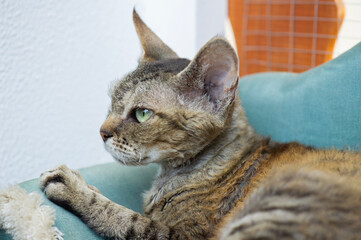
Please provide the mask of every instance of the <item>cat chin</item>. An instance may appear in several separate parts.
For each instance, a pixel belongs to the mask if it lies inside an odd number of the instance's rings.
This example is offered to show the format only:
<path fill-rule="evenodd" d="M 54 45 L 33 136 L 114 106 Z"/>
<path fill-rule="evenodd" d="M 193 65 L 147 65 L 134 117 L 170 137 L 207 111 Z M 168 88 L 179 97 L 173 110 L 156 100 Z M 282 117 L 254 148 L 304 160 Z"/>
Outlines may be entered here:
<path fill-rule="evenodd" d="M 182 159 L 182 163 L 183 161 L 184 155 L 179 152 L 175 150 L 171 151 L 167 150 L 162 150 L 155 147 L 145 148 L 136 152 L 125 152 L 121 149 L 115 145 L 112 138 L 109 138 L 104 144 L 105 149 L 112 155 L 114 159 L 124 165 L 134 166 L 139 165 L 145 165 L 151 163 L 160 163 L 167 160 L 172 159 Z"/>
<path fill-rule="evenodd" d="M 113 140 L 114 139 L 108 139 L 104 144 L 105 149 L 110 153 L 115 160 L 123 164 L 124 165 L 136 165 L 134 164 L 135 154 L 133 157 L 131 154 L 127 153 L 123 153 L 118 147 L 114 145 Z"/>
<path fill-rule="evenodd" d="M 104 144 L 105 149 L 109 152 L 116 161 L 124 165 L 133 166 L 141 165 L 145 165 L 151 162 L 149 157 L 144 156 L 144 154 L 139 154 L 128 152 L 130 153 L 124 152 L 116 146 L 114 145 L 113 140 L 112 138 L 107 140 Z"/>
<path fill-rule="evenodd" d="M 127 155 L 120 152 L 119 152 L 112 150 L 108 150 L 108 151 L 116 161 L 124 165 L 131 166 L 135 166 L 148 164 L 146 162 L 142 161 L 143 159 L 131 157 Z"/>

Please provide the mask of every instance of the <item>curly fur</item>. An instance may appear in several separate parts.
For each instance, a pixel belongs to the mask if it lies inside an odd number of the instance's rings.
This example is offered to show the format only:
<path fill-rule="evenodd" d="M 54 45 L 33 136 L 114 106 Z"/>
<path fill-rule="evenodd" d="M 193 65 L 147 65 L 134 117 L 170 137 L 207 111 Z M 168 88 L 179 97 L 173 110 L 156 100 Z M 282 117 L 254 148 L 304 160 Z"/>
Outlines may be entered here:
<path fill-rule="evenodd" d="M 55 210 L 49 206 L 43 205 L 42 206 L 43 200 L 39 194 L 35 193 L 26 194 L 26 191 L 16 185 L 0 190 L 0 225 L 7 233 L 11 234 L 14 240 L 63 240 L 62 236 L 63 234 L 55 227 L 53 227 L 55 219 Z"/>

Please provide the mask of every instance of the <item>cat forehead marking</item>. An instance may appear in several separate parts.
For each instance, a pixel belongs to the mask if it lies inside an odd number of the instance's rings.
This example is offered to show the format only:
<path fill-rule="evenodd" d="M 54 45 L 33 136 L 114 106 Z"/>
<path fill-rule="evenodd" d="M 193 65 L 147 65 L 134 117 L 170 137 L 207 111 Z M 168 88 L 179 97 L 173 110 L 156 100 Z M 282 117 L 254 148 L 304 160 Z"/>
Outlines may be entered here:
<path fill-rule="evenodd" d="M 139 84 L 137 83 L 142 82 L 153 79 L 157 77 L 162 77 L 162 75 L 173 74 L 177 74 L 181 71 L 188 65 L 190 61 L 187 59 L 178 58 L 176 59 L 170 59 L 158 61 L 147 63 L 141 63 L 137 68 L 137 69 L 132 72 L 128 75 L 128 79 L 132 79 L 134 84 Z"/>
<path fill-rule="evenodd" d="M 111 90 L 111 94 L 113 107 L 118 113 L 125 114 L 133 108 L 140 107 L 150 107 L 154 106 L 161 107 L 177 99 L 172 89 L 168 83 L 169 80 L 181 71 L 188 65 L 190 61 L 186 59 L 168 59 L 166 60 L 158 61 L 150 63 L 141 63 L 138 68 L 116 83 L 114 85 Z"/>
<path fill-rule="evenodd" d="M 135 104 L 135 102 L 140 101 L 140 98 L 144 98 L 144 100 L 155 100 L 160 97 L 161 99 L 165 95 L 169 95 L 166 90 L 170 90 L 164 83 L 166 82 L 185 68 L 190 62 L 188 59 L 176 58 L 178 59 L 170 59 L 148 63 L 141 63 L 135 70 L 119 81 L 111 88 L 110 93 L 112 98 L 113 104 L 127 103 L 127 105 Z M 134 95 L 138 95 L 132 102 L 130 98 Z"/>

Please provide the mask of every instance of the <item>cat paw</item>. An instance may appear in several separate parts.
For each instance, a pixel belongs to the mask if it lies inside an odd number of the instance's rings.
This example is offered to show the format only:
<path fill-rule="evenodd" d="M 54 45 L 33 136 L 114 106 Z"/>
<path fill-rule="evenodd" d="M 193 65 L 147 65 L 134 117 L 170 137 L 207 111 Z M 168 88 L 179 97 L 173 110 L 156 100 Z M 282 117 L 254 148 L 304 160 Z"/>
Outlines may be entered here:
<path fill-rule="evenodd" d="M 62 165 L 55 168 L 45 172 L 41 174 L 40 179 L 40 186 L 42 191 L 44 191 L 47 197 L 54 202 L 65 207 L 71 207 L 73 201 L 78 201 L 84 191 L 92 191 L 85 182 L 78 171 L 72 170 L 65 166 L 66 165 Z"/>

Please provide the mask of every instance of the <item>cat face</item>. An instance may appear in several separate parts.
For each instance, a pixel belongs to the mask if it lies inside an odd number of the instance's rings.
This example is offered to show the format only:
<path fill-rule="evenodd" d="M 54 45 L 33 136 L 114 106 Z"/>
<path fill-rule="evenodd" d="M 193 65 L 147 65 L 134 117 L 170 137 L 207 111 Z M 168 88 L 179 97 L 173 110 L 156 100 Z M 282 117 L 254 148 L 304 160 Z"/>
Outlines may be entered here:
<path fill-rule="evenodd" d="M 134 11 L 133 19 L 143 50 L 143 54 L 137 68 L 122 79 L 114 83 L 110 90 L 112 102 L 107 119 L 103 124 L 100 131 L 106 148 L 115 159 L 127 165 L 135 165 L 168 161 L 178 165 L 194 157 L 220 133 L 224 127 L 229 114 L 229 110 L 235 97 L 238 75 L 238 62 L 235 52 L 225 39 L 215 38 L 208 42 L 198 53 L 192 61 L 180 58 L 150 30 Z"/>

